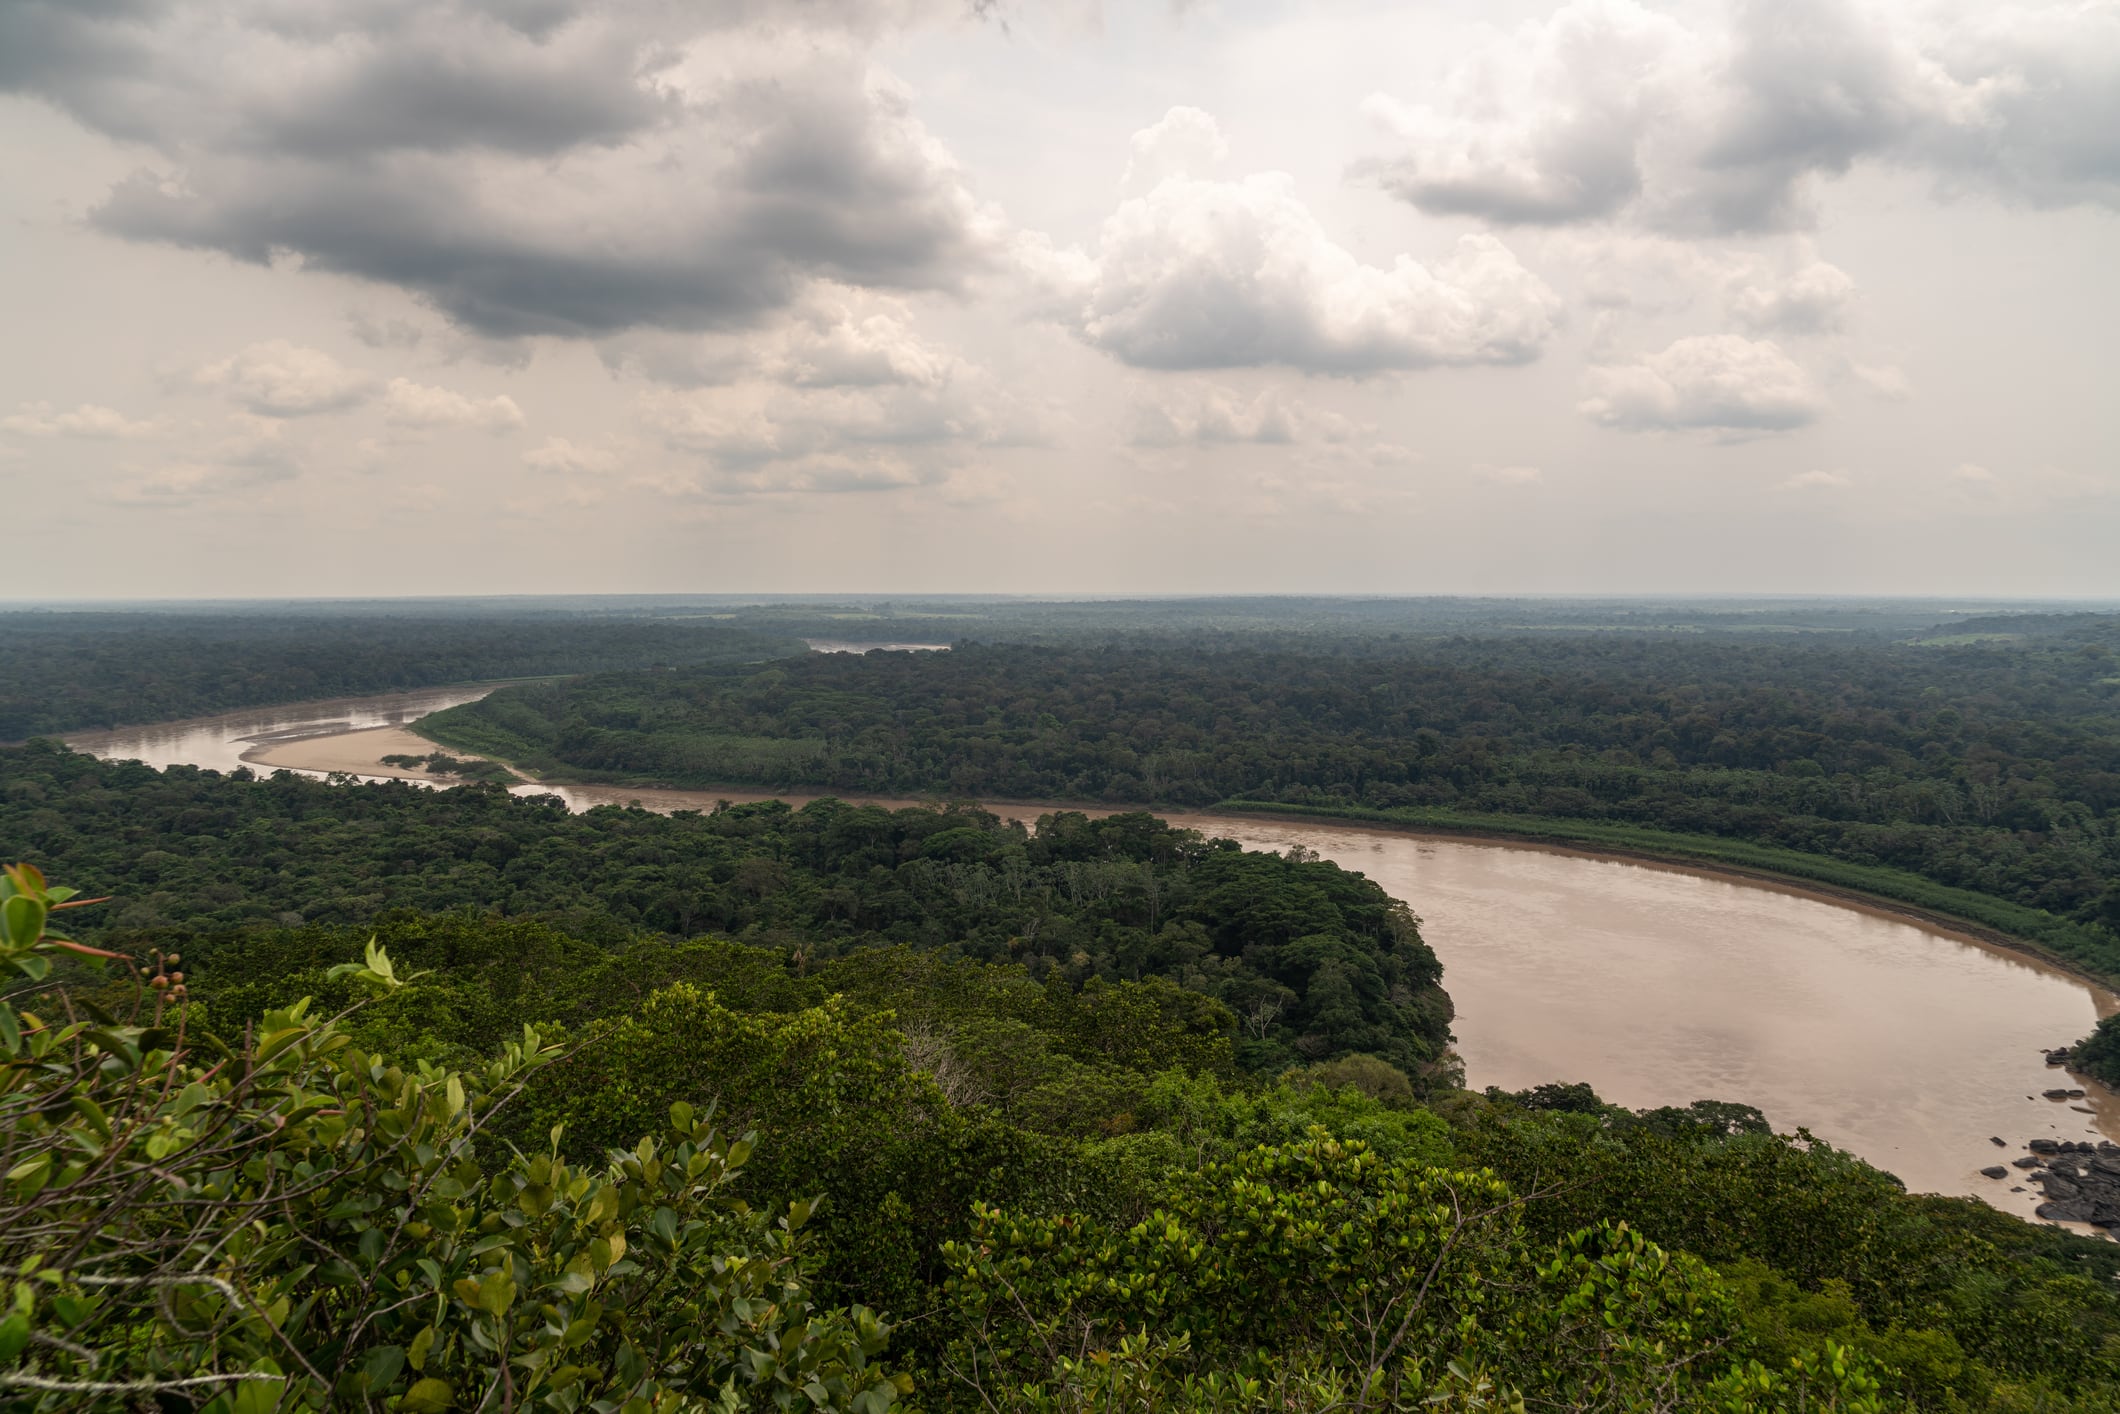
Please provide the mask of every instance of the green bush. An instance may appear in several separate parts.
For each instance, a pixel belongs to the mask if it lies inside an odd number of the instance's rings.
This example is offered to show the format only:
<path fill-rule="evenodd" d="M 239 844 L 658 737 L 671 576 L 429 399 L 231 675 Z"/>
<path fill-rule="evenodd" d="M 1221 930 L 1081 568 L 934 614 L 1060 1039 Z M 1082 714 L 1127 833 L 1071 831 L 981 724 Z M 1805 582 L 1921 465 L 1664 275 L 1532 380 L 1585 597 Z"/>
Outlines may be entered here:
<path fill-rule="evenodd" d="M 775 1219 L 730 1195 L 753 1143 L 726 1139 L 688 1104 L 673 1105 L 656 1136 L 577 1166 L 552 1148 L 528 1155 L 492 1142 L 494 1118 L 556 1055 L 530 1028 L 479 1072 L 400 1067 L 356 1047 L 338 1020 L 313 1017 L 306 1001 L 268 1014 L 234 1046 L 190 1025 L 182 973 L 159 958 L 132 1014 L 63 1021 L 0 1004 L 0 1148 L 7 1160 L 0 1254 L 11 1296 L 0 1326 L 0 1383 L 15 1410 L 129 1409 L 165 1397 L 221 1414 L 384 1405 L 409 1412 L 495 1407 L 561 1411 L 812 1408 L 883 1414 L 908 1386 L 876 1364 L 888 1332 L 867 1309 L 825 1310 L 809 1298 L 805 1201 Z M 47 981 L 54 954 L 87 951 L 46 933 L 49 911 L 78 902 L 18 865 L 0 883 L 0 965 L 33 984 Z M 376 947 L 339 975 L 380 994 L 402 986 L 388 955 Z"/>

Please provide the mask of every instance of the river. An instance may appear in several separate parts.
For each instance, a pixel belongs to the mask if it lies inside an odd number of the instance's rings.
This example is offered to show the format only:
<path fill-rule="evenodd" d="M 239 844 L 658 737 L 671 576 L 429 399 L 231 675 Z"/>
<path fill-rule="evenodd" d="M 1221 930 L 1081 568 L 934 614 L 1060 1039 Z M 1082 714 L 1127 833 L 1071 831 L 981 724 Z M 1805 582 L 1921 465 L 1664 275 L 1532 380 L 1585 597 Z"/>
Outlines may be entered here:
<path fill-rule="evenodd" d="M 2044 1065 L 2041 1050 L 2082 1037 L 2120 998 L 2030 957 L 1891 914 L 1751 880 L 1575 852 L 1341 825 L 1177 813 L 1166 818 L 1264 850 L 1302 846 L 1370 877 L 1413 908 L 1444 966 L 1469 1084 L 1517 1089 L 1547 1081 L 1589 1081 L 1605 1099 L 1637 1107 L 1726 1098 L 1756 1105 L 1784 1132 L 1800 1126 L 1900 1176 L 1914 1190 L 1976 1196 L 2028 1217 L 2038 1195 L 1978 1172 L 2016 1155 L 2027 1138 L 2120 1138 L 2120 1098 L 2095 1086 L 2084 1101 L 2046 1102 L 2042 1090 L 2084 1084 Z M 492 690 L 479 685 L 250 711 L 123 731 L 70 735 L 69 743 L 106 758 L 267 770 L 290 762 L 377 776 L 376 757 L 408 747 L 403 724 Z M 667 811 L 763 797 L 757 792 L 523 785 L 519 792 L 560 794 L 575 809 L 620 802 Z M 1052 806 L 995 805 L 996 813 L 1029 821 Z"/>

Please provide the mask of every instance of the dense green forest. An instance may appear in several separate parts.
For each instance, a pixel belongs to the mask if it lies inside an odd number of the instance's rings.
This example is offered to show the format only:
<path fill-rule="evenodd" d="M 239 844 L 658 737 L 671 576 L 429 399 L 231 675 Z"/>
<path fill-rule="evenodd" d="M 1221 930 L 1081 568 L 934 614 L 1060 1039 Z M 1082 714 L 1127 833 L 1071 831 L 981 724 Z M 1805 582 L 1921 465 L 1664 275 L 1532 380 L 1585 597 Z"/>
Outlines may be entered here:
<path fill-rule="evenodd" d="M 520 799 L 495 786 L 466 786 L 439 793 L 396 782 L 338 787 L 280 772 L 270 780 L 102 761 L 44 742 L 0 750 L 0 842 L 94 893 L 118 896 L 102 927 L 116 937 L 156 936 L 173 927 L 234 927 L 263 922 L 362 922 L 398 909 L 466 909 L 518 917 L 583 906 L 574 926 L 618 933 L 641 928 L 682 936 L 706 931 L 797 947 L 816 960 L 878 943 L 900 943 L 988 961 L 1018 961 L 1035 980 L 1057 975 L 1071 985 L 1162 976 L 1228 1010 L 1248 1067 L 1271 1071 L 1294 1061 L 1370 1052 L 1420 1075 L 1444 1066 L 1450 1013 L 1437 962 L 1404 905 L 1338 865 L 1241 851 L 1142 816 L 1050 816 L 1034 835 L 977 809 L 887 810 L 820 801 L 798 812 L 776 802 L 696 815 L 604 807 L 576 816 L 555 798 Z"/>
<path fill-rule="evenodd" d="M 1067 599 L 980 596 L 715 598 L 625 601 L 626 612 L 663 615 L 710 614 L 719 621 L 765 633 L 872 643 L 1018 642 L 1075 645 L 1135 641 L 1169 641 L 1226 646 L 1276 640 L 1313 648 L 1321 643 L 1502 636 L 1672 633 L 1758 639 L 1815 636 L 1893 641 L 1915 637 L 2008 639 L 2037 617 L 2083 612 L 2087 605 L 1940 599 L 1858 599 L 1822 597 L 1566 598 L 1233 595 L 1149 598 Z"/>
<path fill-rule="evenodd" d="M 604 614 L 468 614 L 460 608 L 434 613 L 153 612 L 19 611 L 0 614 L 0 741 L 70 730 L 155 722 L 249 707 L 462 682 L 713 661 L 751 661 L 803 650 L 798 640 L 760 636 L 720 624 L 623 618 Z"/>
<path fill-rule="evenodd" d="M 1958 1200 L 1909 1196 L 1889 1177 L 1733 1103 L 1628 1113 L 1575 1086 L 1472 1096 L 1359 1053 L 1263 1073 L 1228 1007 L 1157 972 L 1112 980 L 916 942 L 863 946 L 660 933 L 615 924 L 632 891 L 597 852 L 545 864 L 540 917 L 390 911 L 371 923 L 80 925 L 127 902 L 57 916 L 141 967 L 38 940 L 50 905 L 78 903 L 19 869 L 0 888 L 0 959 L 15 968 L 0 1105 L 7 1168 L 0 1257 L 18 1277 L 0 1332 L 0 1384 L 20 1409 L 186 1407 L 235 1414 L 278 1408 L 1000 1410 L 2108 1410 L 2120 1399 L 2120 1250 Z M 1136 839 L 1205 861 L 1233 852 L 1127 819 L 1054 822 L 1057 833 L 1130 862 Z M 408 801 L 454 829 L 476 786 L 441 793 L 364 786 L 343 798 Z M 59 774 L 41 773 L 83 797 L 151 790 L 143 781 Z M 298 782 L 219 781 L 235 797 L 325 789 Z M 724 811 L 762 831 L 794 839 L 796 815 Z M 1290 884 L 1320 867 L 1288 861 L 1260 868 Z M 958 819 L 923 840 L 992 826 Z"/>
<path fill-rule="evenodd" d="M 2001 919 L 2109 973 L 2120 973 L 2120 619 L 2088 615 L 2023 621 L 2010 641 L 1936 644 L 1627 636 L 1448 639 L 1400 649 L 1372 640 L 1335 650 L 960 645 L 949 654 L 814 655 L 757 668 L 707 667 L 515 687 L 423 722 L 435 739 L 565 777 L 690 785 L 741 784 L 897 794 L 927 791 L 993 798 L 1197 806 L 1236 801 L 1314 809 L 1381 812 L 1420 823 L 1570 822 L 1743 840 L 1997 899 L 2023 912 Z"/>
<path fill-rule="evenodd" d="M 963 597 L 841 600 L 799 596 L 768 600 L 737 596 L 516 596 L 495 598 L 197 603 L 102 607 L 59 605 L 0 612 L 0 742 L 51 732 L 141 724 L 241 708 L 468 681 L 560 675 L 733 659 L 742 662 L 801 651 L 803 638 L 858 641 L 1215 644 L 1363 645 L 1475 636 L 1623 633 L 1707 634 L 1747 641 L 1790 635 L 1884 638 L 1918 635 L 2009 639 L 2034 618 L 2019 611 L 2006 621 L 1969 617 L 1996 608 L 1973 601 L 1740 600 L 1652 601 L 1257 597 L 1082 601 Z"/>

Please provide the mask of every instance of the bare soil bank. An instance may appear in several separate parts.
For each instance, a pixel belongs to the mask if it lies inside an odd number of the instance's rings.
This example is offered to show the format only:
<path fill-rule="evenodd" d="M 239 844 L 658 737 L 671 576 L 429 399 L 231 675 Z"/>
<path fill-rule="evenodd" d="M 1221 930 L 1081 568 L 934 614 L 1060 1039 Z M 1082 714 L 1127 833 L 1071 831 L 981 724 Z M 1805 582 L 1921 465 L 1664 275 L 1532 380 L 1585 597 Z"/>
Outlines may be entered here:
<path fill-rule="evenodd" d="M 385 755 L 426 756 L 438 749 L 434 743 L 401 726 L 383 726 L 350 731 L 265 741 L 242 752 L 242 760 L 259 766 L 323 773 L 344 773 L 362 776 L 415 780 L 440 785 L 459 783 L 454 778 L 383 762 Z"/>

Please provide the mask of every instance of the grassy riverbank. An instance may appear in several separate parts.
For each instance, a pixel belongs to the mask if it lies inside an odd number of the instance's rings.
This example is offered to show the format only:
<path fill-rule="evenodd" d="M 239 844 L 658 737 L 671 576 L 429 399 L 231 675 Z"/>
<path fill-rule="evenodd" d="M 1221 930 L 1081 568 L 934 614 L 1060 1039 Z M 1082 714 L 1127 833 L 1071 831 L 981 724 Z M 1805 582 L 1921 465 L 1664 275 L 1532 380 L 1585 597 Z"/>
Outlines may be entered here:
<path fill-rule="evenodd" d="M 1411 808 L 1376 809 L 1353 806 L 1322 807 L 1233 798 L 1217 804 L 1215 811 L 1383 825 L 1412 830 L 1534 842 L 1690 864 L 1775 878 L 1877 900 L 1886 905 L 1915 911 L 1999 942 L 2027 946 L 2107 982 L 2120 985 L 2120 954 L 2091 930 L 2047 912 L 1967 890 L 1952 887 L 1894 868 L 1859 864 L 1753 842 L 1591 821 Z"/>

